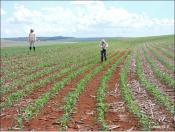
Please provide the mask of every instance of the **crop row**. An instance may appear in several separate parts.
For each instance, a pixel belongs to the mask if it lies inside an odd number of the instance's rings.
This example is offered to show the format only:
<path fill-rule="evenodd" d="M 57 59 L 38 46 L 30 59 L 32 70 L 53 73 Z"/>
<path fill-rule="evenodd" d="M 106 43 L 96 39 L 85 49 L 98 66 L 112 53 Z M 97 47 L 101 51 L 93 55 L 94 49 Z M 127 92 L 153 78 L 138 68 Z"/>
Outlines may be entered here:
<path fill-rule="evenodd" d="M 48 101 L 56 95 L 57 95 L 58 92 L 73 79 L 84 72 L 84 71 L 92 69 L 96 63 L 92 62 L 90 65 L 86 65 L 83 67 L 75 71 L 67 76 L 67 77 L 55 84 L 54 85 L 47 93 L 45 93 L 39 98 L 30 103 L 26 108 L 21 111 L 24 111 L 25 115 L 24 119 L 29 120 L 37 114 Z"/>
<path fill-rule="evenodd" d="M 174 59 L 174 45 L 172 44 L 173 45 L 168 45 L 162 44 L 164 45 L 159 46 L 161 45 L 155 45 L 154 48 L 158 48 L 160 50 L 166 55 L 168 56 L 166 57 L 169 57 L 173 59 Z"/>
<path fill-rule="evenodd" d="M 21 87 L 21 88 L 25 86 L 28 82 L 31 82 L 37 79 L 37 78 L 41 78 L 48 74 L 55 72 L 56 72 L 64 67 L 66 67 L 66 64 L 59 64 L 61 65 L 56 66 L 58 65 L 55 65 L 51 67 L 49 67 L 37 72 L 34 74 L 32 74 L 24 76 L 20 79 L 16 79 L 14 82 L 9 85 L 4 86 L 2 85 L 3 88 L 0 91 L 3 95 L 4 94 L 16 88 L 17 87 Z M 82 64 L 80 64 L 76 66 L 75 67 L 79 66 L 83 64 L 85 60 L 90 60 L 90 58 L 95 58 L 93 57 L 95 56 L 91 57 L 91 56 L 89 57 L 84 59 L 81 63 Z"/>
<path fill-rule="evenodd" d="M 43 62 L 38 59 L 40 58 L 33 60 L 26 59 L 28 60 L 21 62 L 22 61 L 18 61 L 18 63 L 11 62 L 10 60 L 4 65 L 6 66 L 2 68 L 1 72 L 2 72 L 6 75 L 4 76 L 3 77 L 4 80 L 11 78 L 9 79 L 13 79 L 19 76 L 20 75 L 24 75 L 32 72 L 31 71 L 31 70 L 34 71 L 38 69 L 40 67 L 48 66 L 49 65 L 48 61 L 44 61 L 44 64 L 40 62 Z"/>
<path fill-rule="evenodd" d="M 131 112 L 132 113 L 137 117 L 138 117 L 140 123 L 143 127 L 143 130 L 150 130 L 154 124 L 153 122 L 148 116 L 141 112 L 141 109 L 137 103 L 135 102 L 132 91 L 131 90 L 129 86 L 128 88 L 128 81 L 127 79 L 129 67 L 131 61 L 131 57 L 129 55 L 125 63 L 123 68 L 120 73 L 120 84 L 121 94 L 123 99 L 126 103 L 128 107 Z"/>
<path fill-rule="evenodd" d="M 116 68 L 127 55 L 128 53 L 127 51 L 123 56 L 118 59 L 106 72 L 105 74 L 100 81 L 100 85 L 97 91 L 97 97 L 96 95 L 97 99 L 96 97 L 97 102 L 96 106 L 97 112 L 97 120 L 101 127 L 101 130 L 108 130 L 108 128 L 107 124 L 105 120 L 105 114 L 107 110 L 107 105 L 105 101 L 107 89 L 108 85 L 107 87 L 107 83 L 111 77 L 113 73 Z"/>
<path fill-rule="evenodd" d="M 83 65 L 87 64 L 86 65 L 93 63 L 97 63 L 97 57 L 94 57 L 96 58 L 92 58 L 94 59 L 90 61 L 88 60 L 83 63 L 77 64 L 77 66 L 75 67 L 69 67 L 61 70 L 60 73 L 52 75 L 48 78 L 45 78 L 36 82 L 37 83 L 30 83 L 30 84 L 25 86 L 23 89 L 11 94 L 11 95 L 6 98 L 5 102 L 1 103 L 1 107 L 10 106 L 12 106 L 15 101 L 17 101 L 17 102 L 21 100 L 24 97 L 31 93 L 33 93 L 31 92 L 35 89 L 37 89 L 48 84 L 48 83 L 52 82 L 56 79 L 61 77 L 62 76 L 66 73 L 67 73 L 76 69 L 76 67 Z"/>
<path fill-rule="evenodd" d="M 1 94 L 4 94 L 11 91 L 16 88 L 19 87 L 23 88 L 28 82 L 31 82 L 37 79 L 38 78 L 39 78 L 50 73 L 56 72 L 57 71 L 61 68 L 65 66 L 66 65 L 61 64 L 63 65 L 57 66 L 55 66 L 43 69 L 42 71 L 38 71 L 38 72 L 31 74 L 27 76 L 23 76 L 21 79 L 17 79 L 14 81 L 9 84 L 11 85 L 5 85 L 3 86 L 2 84 Z"/>
<path fill-rule="evenodd" d="M 160 92 L 160 90 L 153 84 L 148 81 L 145 77 L 141 62 L 141 60 L 138 54 L 136 61 L 136 70 L 139 81 L 141 85 L 145 88 L 147 92 L 151 94 L 156 100 L 158 103 L 164 107 L 169 111 L 173 113 L 174 111 L 174 104 L 170 101 L 169 97 L 168 97 Z"/>
<path fill-rule="evenodd" d="M 9 72 L 4 74 L 6 75 L 3 78 L 2 76 L 1 83 L 2 85 L 4 81 L 8 79 L 9 81 L 9 79 L 14 80 L 15 77 L 17 81 L 18 79 L 19 81 L 19 77 L 20 75 L 25 77 L 26 76 L 27 76 L 34 72 L 37 72 L 39 69 L 44 70 L 50 67 L 50 68 L 57 63 L 53 63 L 55 58 L 54 56 L 53 58 L 54 59 L 47 59 L 46 61 L 41 61 L 38 65 L 34 67 L 33 65 L 29 64 L 29 66 L 28 67 L 24 67 L 24 68 L 23 72 L 22 69 L 9 69 L 8 71 L 6 67 L 5 69 Z M 88 58 L 85 56 L 78 57 L 78 59 L 74 60 L 75 62 L 76 63 L 83 60 L 81 59 L 85 59 L 84 60 L 92 57 L 96 54 L 94 53 L 95 54 L 91 54 Z M 61 65 L 59 64 L 63 65 L 64 64 L 66 66 L 71 64 L 73 62 L 69 61 L 64 61 L 64 63 L 63 64 L 61 63 L 58 64 Z M 50 64 L 49 61 L 50 61 L 52 62 Z M 30 60 L 27 61 L 30 62 Z M 36 63 L 35 65 L 38 63 L 34 62 Z M 52 61 L 50 60 L 54 60 Z M 9 65 L 11 65 L 10 63 Z M 18 65 L 17 67 L 19 67 Z"/>
<path fill-rule="evenodd" d="M 155 47 L 154 45 L 154 48 L 160 50 L 163 54 L 172 59 L 175 60 L 174 55 L 174 53 L 169 51 L 169 50 L 166 49 L 161 47 Z"/>
<path fill-rule="evenodd" d="M 89 56 L 89 52 L 91 57 L 92 54 L 95 55 L 95 52 L 92 51 L 94 50 L 93 48 L 90 52 L 88 48 L 86 49 L 80 50 L 84 47 L 73 48 L 71 49 L 66 46 L 66 48 L 62 48 L 58 47 L 54 49 L 51 48 L 47 49 L 43 48 L 45 49 L 43 51 L 39 51 L 33 54 L 31 53 L 24 58 L 22 59 L 28 58 L 24 61 L 20 59 L 20 56 L 11 57 L 9 60 L 9 64 L 4 68 L 3 67 L 1 71 L 5 70 L 8 72 L 4 72 L 7 77 L 6 79 L 10 79 L 9 78 L 18 76 L 21 74 L 25 75 L 23 74 L 31 73 L 31 69 L 34 73 L 38 68 L 46 67 L 55 64 L 60 64 L 61 62 L 68 63 L 70 63 L 69 64 L 79 60 L 80 62 L 82 59 L 83 58 L 87 58 L 85 57 Z M 13 57 L 18 64 L 17 65 L 11 62 L 13 59 L 14 61 Z M 68 51 L 73 51 L 77 50 L 80 52 L 65 52 Z M 79 57 L 79 53 L 82 53 L 81 57 L 80 55 Z M 46 55 L 44 55 L 48 52 L 50 52 Z M 14 67 L 18 68 L 16 69 L 12 68 Z M 6 59 L 4 58 L 2 57 L 2 59 Z M 71 56 L 71 60 L 70 58 Z M 8 68 L 9 66 L 9 70 Z M 53 54 L 50 54 L 51 53 Z M 67 54 L 68 53 L 70 54 Z M 59 57 L 56 57 L 57 56 Z M 8 61 L 7 62 L 8 64 Z M 11 75 L 8 75 L 9 74 Z"/>
<path fill-rule="evenodd" d="M 172 63 L 170 63 L 165 60 L 166 59 L 162 57 L 164 56 L 160 56 L 155 50 L 154 48 L 154 50 L 150 48 L 148 48 L 153 54 L 157 59 L 159 61 L 167 68 L 172 71 L 174 71 L 174 66 L 170 64 Z"/>
<path fill-rule="evenodd" d="M 68 94 L 65 98 L 64 113 L 64 115 L 60 118 L 58 122 L 60 122 L 60 123 L 62 127 L 62 129 L 66 129 L 67 128 L 67 124 L 70 118 L 71 114 L 80 95 L 84 90 L 88 82 L 91 79 L 98 73 L 103 69 L 109 64 L 109 60 L 104 63 L 104 64 L 97 67 L 88 74 L 82 79 L 79 81 L 75 88 L 75 90 L 74 90 Z M 112 59 L 114 59 L 119 56 L 119 51 L 118 54 Z"/>
<path fill-rule="evenodd" d="M 28 78 L 29 75 L 31 75 L 33 79 L 33 75 L 30 74 L 33 74 L 34 71 L 35 73 L 38 72 L 38 70 L 41 71 L 41 72 L 47 70 L 48 68 L 51 68 L 51 65 L 52 67 L 56 67 L 58 64 L 57 65 L 53 65 L 53 66 L 52 65 L 48 63 L 48 61 L 45 61 L 44 63 L 41 63 L 39 65 L 37 65 L 37 67 L 32 67 L 32 68 L 27 69 L 25 68 L 27 72 L 23 73 L 24 75 L 21 77 L 25 79 L 27 77 Z M 13 74 L 13 77 L 10 77 L 7 74 L 6 77 L 4 78 L 3 76 L 1 80 L 1 85 L 5 84 L 5 78 L 7 78 L 9 80 L 9 78 L 14 81 L 15 80 L 19 81 L 20 78 L 20 74 L 17 73 L 18 73 L 13 71 L 13 72 L 10 73 Z M 75 62 L 74 62 L 75 64 L 81 62 L 83 60 L 84 61 L 84 60 L 88 60 L 89 58 L 93 58 L 95 56 L 95 53 L 92 54 L 90 56 L 87 57 L 87 56 L 81 56 L 74 60 Z M 66 67 L 66 66 L 69 66 L 70 64 L 72 64 L 72 61 L 64 61 L 64 63 L 61 63 L 59 65 L 63 65 L 63 68 L 65 66 Z M 12 85 L 11 87 L 14 87 L 14 85 Z M 54 59 L 56 58 L 54 57 Z M 40 68 L 41 70 L 39 70 Z M 16 77 L 16 79 L 14 79 Z M 53 59 L 50 59 L 53 60 Z M 18 82 L 21 83 L 21 82 Z M 10 87 L 8 86 L 8 87 Z M 49 60 L 49 59 L 48 59 Z M 23 79 L 22 79 L 23 80 Z M 24 81 L 23 81 L 24 82 Z M 4 83 L 3 82 L 4 82 Z M 9 89 L 10 89 L 10 88 Z"/>
<path fill-rule="evenodd" d="M 155 75 L 159 78 L 166 84 L 170 87 L 173 88 L 175 88 L 174 85 L 175 87 L 175 83 L 174 79 L 173 79 L 167 74 L 161 71 L 156 64 L 148 55 L 146 51 L 144 49 L 144 55 L 147 61 L 150 65 Z"/>
<path fill-rule="evenodd" d="M 47 93 L 45 93 L 39 98 L 35 100 L 27 106 L 24 110 L 25 116 L 23 117 L 27 120 L 29 120 L 39 112 L 49 100 L 55 96 L 58 92 L 60 90 L 73 79 L 77 76 L 84 72 L 86 70 L 90 68 L 92 68 L 93 65 L 88 65 L 90 66 L 85 66 L 74 72 L 70 74 L 65 78 L 61 81 L 60 81 L 53 86 Z"/>

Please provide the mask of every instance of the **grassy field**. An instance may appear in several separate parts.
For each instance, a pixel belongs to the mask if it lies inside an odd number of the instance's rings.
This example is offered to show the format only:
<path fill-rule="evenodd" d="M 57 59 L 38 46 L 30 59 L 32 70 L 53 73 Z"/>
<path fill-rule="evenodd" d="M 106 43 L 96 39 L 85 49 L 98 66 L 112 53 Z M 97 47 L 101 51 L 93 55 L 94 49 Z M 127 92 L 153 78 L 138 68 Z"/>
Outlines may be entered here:
<path fill-rule="evenodd" d="M 1 96 L 1 100 L 0 104 L 1 112 L 0 118 L 1 122 L 1 130 L 65 130 L 112 130 L 116 131 L 121 130 L 175 130 L 173 116 L 175 119 L 175 102 L 174 57 L 174 35 L 166 35 L 168 36 L 144 37 L 140 38 L 112 39 L 106 40 L 109 44 L 107 51 L 107 61 L 100 63 L 100 53 L 99 42 L 89 42 L 67 43 L 52 44 L 36 46 L 36 51 L 29 51 L 28 47 L 17 46 L 13 47 L 3 47 L 1 50 L 1 87 L 0 92 Z"/>

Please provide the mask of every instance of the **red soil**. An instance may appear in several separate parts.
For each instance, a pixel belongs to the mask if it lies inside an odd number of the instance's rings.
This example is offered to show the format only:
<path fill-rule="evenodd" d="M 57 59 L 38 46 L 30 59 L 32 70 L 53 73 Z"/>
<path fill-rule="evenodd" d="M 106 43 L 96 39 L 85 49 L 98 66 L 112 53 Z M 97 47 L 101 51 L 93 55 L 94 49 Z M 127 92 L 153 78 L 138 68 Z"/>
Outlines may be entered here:
<path fill-rule="evenodd" d="M 27 130 L 32 130 L 30 129 L 39 130 L 57 130 L 57 126 L 56 128 L 54 123 L 56 122 L 56 121 L 52 119 L 57 119 L 57 117 L 60 117 L 63 113 L 63 111 L 60 111 L 58 107 L 58 106 L 62 104 L 63 106 L 63 99 L 66 94 L 71 91 L 75 87 L 77 82 L 87 73 L 83 73 L 85 74 L 79 76 L 75 79 L 72 80 L 66 87 L 59 91 L 59 95 L 52 99 L 47 103 L 50 105 L 45 106 L 41 113 L 34 119 L 33 119 L 29 122 L 25 122 L 24 125 L 24 129 Z M 18 111 L 19 108 L 23 108 L 27 106 L 28 103 L 36 97 L 31 95 L 27 97 L 29 99 L 27 100 L 21 101 L 20 103 L 15 105 L 14 107 L 4 109 L 0 116 L 1 126 L 1 130 L 7 130 L 10 128 L 14 129 L 15 131 L 16 119 Z M 38 94 L 44 93 L 40 88 L 40 90 L 37 91 L 42 93 L 37 93 L 35 90 L 36 94 L 34 94 L 38 97 L 39 97 Z M 46 87 L 41 89 L 46 89 L 44 88 L 48 89 L 43 91 L 47 92 L 46 91 L 48 90 L 50 86 L 49 85 Z M 113 54 L 111 57 L 112 57 L 115 55 Z M 50 124 L 50 128 L 49 129 L 49 124 Z M 44 123 L 45 125 L 42 124 Z M 49 122 L 50 120 L 50 123 Z"/>
<path fill-rule="evenodd" d="M 50 89 L 51 89 L 54 84 L 54 83 L 59 81 L 61 80 L 69 74 L 65 74 L 67 75 L 64 75 L 61 77 L 55 80 L 54 81 L 54 82 L 51 82 L 47 85 L 43 87 L 39 88 L 38 88 L 35 90 L 30 94 L 24 98 L 18 103 L 14 104 L 14 106 L 10 108 L 7 108 L 1 112 L 3 113 L 1 114 L 5 115 L 2 119 L 0 116 L 0 118 L 2 122 L 1 124 L 5 130 L 10 127 L 13 126 L 14 126 L 15 123 L 11 123 L 13 122 L 16 122 L 16 118 L 18 113 L 17 110 L 20 108 L 18 107 L 23 108 L 25 108 L 29 103 L 35 99 L 36 99 L 41 96 L 41 95 L 45 93 Z M 10 122 L 10 123 L 5 124 L 7 123 L 5 122 Z"/>
<path fill-rule="evenodd" d="M 16 78 L 11 80 L 7 80 L 4 85 L 11 83 L 12 83 L 16 80 L 19 80 L 23 78 L 24 76 L 34 74 L 37 72 L 38 72 L 42 71 L 45 67 L 41 68 L 40 68 L 36 70 L 31 72 L 31 73 L 17 77 Z M 43 76 L 30 81 L 28 81 L 24 84 L 27 85 L 30 83 L 33 83 L 43 79 L 44 78 L 46 78 L 53 74 L 55 71 L 55 69 L 53 72 L 43 75 Z M 7 93 L 3 95 L 3 98 L 5 98 L 11 94 L 12 93 L 23 88 L 23 87 L 20 86 L 22 85 L 20 85 L 16 86 L 15 88 L 13 88 Z M 55 64 L 51 66 L 48 67 L 53 67 L 58 65 Z"/>
<path fill-rule="evenodd" d="M 79 100 L 76 105 L 75 108 L 76 108 L 74 113 L 73 111 L 72 117 L 69 123 L 68 124 L 68 131 L 76 131 L 81 130 L 86 131 L 91 130 L 96 131 L 100 129 L 100 128 L 97 122 L 96 115 L 97 117 L 96 108 L 96 93 L 98 88 L 100 84 L 100 80 L 104 75 L 107 70 L 110 66 L 108 66 L 94 77 L 87 85 L 86 89 L 85 90 L 80 96 Z M 128 122 L 126 122 L 121 125 L 122 122 L 119 122 L 121 127 L 124 128 L 129 128 L 139 123 L 135 120 L 134 121 L 132 120 L 134 122 L 129 125 L 128 126 Z M 112 83 L 110 80 L 110 86 L 112 86 L 112 84 L 114 88 L 116 81 L 116 73 L 119 77 L 119 69 L 118 69 L 113 76 L 112 81 Z M 108 112 L 106 116 L 108 121 L 111 121 L 114 117 Z M 122 52 L 120 56 L 118 58 L 122 56 L 126 52 Z M 111 100 L 109 101 L 108 99 L 106 100 L 110 102 Z M 127 114 L 128 116 L 128 113 L 124 113 Z M 112 100 L 115 101 L 117 100 Z M 116 116 L 116 114 L 114 115 L 115 116 Z M 118 130 L 120 130 L 119 128 Z M 121 101 L 121 98 L 120 99 Z"/>
<path fill-rule="evenodd" d="M 90 72 L 90 70 L 88 70 L 71 81 L 67 86 L 60 90 L 58 95 L 49 101 L 45 106 L 39 115 L 35 118 L 34 118 L 28 122 L 25 122 L 24 125 L 24 130 L 47 130 L 56 131 L 58 129 L 57 126 L 58 123 L 57 122 L 58 117 L 61 117 L 63 114 L 63 108 L 62 108 L 64 104 L 64 97 L 70 92 L 74 89 L 78 81 L 84 77 L 84 76 Z M 96 64 L 95 68 L 97 66 Z"/>
<path fill-rule="evenodd" d="M 94 77 L 91 80 L 87 85 L 84 92 L 80 95 L 79 100 L 76 105 L 75 107 L 75 111 L 73 112 L 72 117 L 69 123 L 68 124 L 68 131 L 72 131 L 74 130 L 76 131 L 81 130 L 86 131 L 91 130 L 96 131 L 100 128 L 99 127 L 96 121 L 96 93 L 97 89 L 99 86 L 100 79 L 102 78 L 105 73 L 106 69 L 104 69 Z"/>
<path fill-rule="evenodd" d="M 127 105 L 123 103 L 125 102 L 121 100 L 123 99 L 122 98 L 120 93 L 119 84 L 119 78 L 120 74 L 119 74 L 125 59 L 123 59 L 121 64 L 117 67 L 109 81 L 107 85 L 108 86 L 108 90 L 107 91 L 108 95 L 106 99 L 107 104 L 112 104 L 110 105 L 109 105 L 109 109 L 106 114 L 105 117 L 106 120 L 108 125 L 109 125 L 109 128 L 114 131 L 121 131 L 125 130 L 125 131 L 130 129 L 131 130 L 137 130 L 138 126 L 138 119 L 131 114 L 127 109 Z"/>
<path fill-rule="evenodd" d="M 71 81 L 68 85 L 59 91 L 59 95 L 52 99 L 46 104 L 49 104 L 45 106 L 40 114 L 35 118 L 29 121 L 24 123 L 24 129 L 27 130 L 57 130 L 58 128 L 57 124 L 58 126 L 57 120 L 59 116 L 60 118 L 63 114 L 63 110 L 62 108 L 64 104 L 64 98 L 67 94 L 68 93 L 72 91 L 75 87 L 78 81 L 83 78 L 86 74 L 87 74 L 92 70 L 89 70 L 87 71 Z M 96 64 L 93 69 L 98 66 Z M 110 56 L 112 57 L 116 54 L 114 54 Z"/>

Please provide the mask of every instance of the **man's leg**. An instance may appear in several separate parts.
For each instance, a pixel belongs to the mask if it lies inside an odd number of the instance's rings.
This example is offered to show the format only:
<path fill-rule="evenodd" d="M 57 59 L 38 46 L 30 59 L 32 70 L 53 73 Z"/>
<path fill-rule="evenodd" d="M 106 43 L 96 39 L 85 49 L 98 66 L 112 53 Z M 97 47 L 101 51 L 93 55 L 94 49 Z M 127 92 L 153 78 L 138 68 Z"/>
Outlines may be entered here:
<path fill-rule="evenodd" d="M 106 49 L 104 49 L 104 54 L 105 62 L 107 60 L 106 53 Z"/>
<path fill-rule="evenodd" d="M 29 48 L 31 52 L 32 46 L 32 42 L 30 42 L 30 47 Z"/>
<path fill-rule="evenodd" d="M 103 50 L 100 51 L 101 55 L 101 62 L 103 62 Z"/>
<path fill-rule="evenodd" d="M 34 41 L 32 42 L 33 48 L 34 52 L 35 50 L 35 48 Z"/>

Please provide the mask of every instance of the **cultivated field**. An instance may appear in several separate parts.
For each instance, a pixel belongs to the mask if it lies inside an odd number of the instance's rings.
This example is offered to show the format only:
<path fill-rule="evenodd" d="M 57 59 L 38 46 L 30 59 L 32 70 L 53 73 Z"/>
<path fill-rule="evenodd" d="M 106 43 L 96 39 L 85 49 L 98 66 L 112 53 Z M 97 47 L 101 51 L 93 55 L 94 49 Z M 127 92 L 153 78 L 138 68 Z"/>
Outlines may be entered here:
<path fill-rule="evenodd" d="M 25 47 L 7 47 L 1 49 L 1 88 L 0 92 L 1 96 L 0 108 L 1 108 L 0 120 L 1 130 L 78 130 L 82 130 L 86 131 L 91 130 L 154 130 L 175 130 L 173 117 L 175 116 L 175 102 L 174 57 L 174 36 L 161 36 L 157 37 L 153 37 L 124 39 L 120 40 L 116 39 L 107 40 L 109 47 L 107 51 L 107 61 L 100 63 L 100 51 L 98 42 L 87 42 L 71 44 L 61 44 L 36 47 L 36 51 L 29 52 L 29 49 Z"/>

